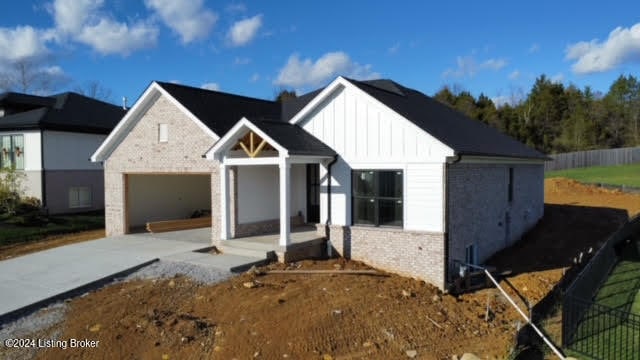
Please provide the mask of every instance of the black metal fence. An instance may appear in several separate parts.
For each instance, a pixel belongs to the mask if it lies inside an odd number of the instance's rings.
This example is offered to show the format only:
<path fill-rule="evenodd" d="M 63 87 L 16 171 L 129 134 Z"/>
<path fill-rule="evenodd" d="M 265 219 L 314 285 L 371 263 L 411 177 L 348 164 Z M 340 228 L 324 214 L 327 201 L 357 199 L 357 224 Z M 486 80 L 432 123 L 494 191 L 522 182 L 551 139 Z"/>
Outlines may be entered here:
<path fill-rule="evenodd" d="M 592 150 L 557 154 L 549 156 L 554 160 L 545 163 L 544 171 L 549 171 L 596 166 L 607 166 L 629 164 L 640 162 L 640 147 L 628 147 L 626 148 L 608 149 Z"/>
<path fill-rule="evenodd" d="M 628 241 L 635 242 L 640 241 L 640 216 L 636 216 L 624 225 L 606 241 L 604 245 L 593 256 L 566 291 L 563 298 L 562 343 L 565 348 L 596 359 L 640 359 L 640 316 L 632 313 L 627 309 L 616 309 L 595 302 L 594 298 L 599 290 L 610 275 L 611 271 L 620 260 L 619 248 Z"/>
<path fill-rule="evenodd" d="M 563 342 L 570 343 L 564 345 L 567 349 L 595 359 L 640 359 L 640 316 L 631 313 L 574 297 L 564 300 L 571 305 L 563 309 L 563 321 L 572 322 L 577 325 L 572 333 L 564 335 L 568 338 L 563 338 Z"/>

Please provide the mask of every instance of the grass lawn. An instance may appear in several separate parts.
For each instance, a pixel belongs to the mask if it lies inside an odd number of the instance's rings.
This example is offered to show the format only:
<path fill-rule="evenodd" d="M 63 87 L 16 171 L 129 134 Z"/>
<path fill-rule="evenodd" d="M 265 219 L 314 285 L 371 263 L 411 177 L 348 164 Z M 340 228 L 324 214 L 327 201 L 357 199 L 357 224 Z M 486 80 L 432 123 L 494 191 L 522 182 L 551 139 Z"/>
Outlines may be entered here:
<path fill-rule="evenodd" d="M 579 168 L 564 170 L 545 172 L 545 178 L 560 177 L 564 177 L 576 180 L 585 183 L 597 183 L 613 185 L 621 185 L 640 188 L 640 163 L 635 164 L 612 166 L 602 166 L 583 168 Z"/>
<path fill-rule="evenodd" d="M 104 228 L 104 213 L 93 213 L 52 216 L 30 216 L 26 215 L 9 217 L 5 215 L 0 217 L 0 246 L 4 246 L 17 243 L 29 241 L 39 240 L 48 236 L 58 234 L 72 233 L 89 230 Z"/>
<path fill-rule="evenodd" d="M 636 359 L 640 351 L 640 256 L 632 243 L 626 247 L 622 255 L 622 259 L 613 270 L 605 283 L 598 292 L 595 299 L 598 304 L 624 312 L 629 312 L 638 316 L 620 317 L 622 313 L 596 312 L 591 312 L 579 326 L 575 335 L 577 340 L 570 348 L 599 358 Z"/>

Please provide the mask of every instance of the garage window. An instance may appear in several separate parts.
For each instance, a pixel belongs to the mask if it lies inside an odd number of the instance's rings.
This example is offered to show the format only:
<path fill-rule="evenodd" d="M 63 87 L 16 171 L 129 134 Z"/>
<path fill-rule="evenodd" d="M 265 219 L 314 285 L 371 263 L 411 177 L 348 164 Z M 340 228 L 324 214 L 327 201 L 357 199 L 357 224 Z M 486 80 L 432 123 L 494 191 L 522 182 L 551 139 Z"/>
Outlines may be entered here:
<path fill-rule="evenodd" d="M 168 124 L 159 124 L 159 129 L 158 134 L 159 142 L 168 142 Z"/>
<path fill-rule="evenodd" d="M 69 207 L 74 208 L 91 207 L 92 200 L 91 195 L 91 187 L 70 187 L 69 190 Z"/>

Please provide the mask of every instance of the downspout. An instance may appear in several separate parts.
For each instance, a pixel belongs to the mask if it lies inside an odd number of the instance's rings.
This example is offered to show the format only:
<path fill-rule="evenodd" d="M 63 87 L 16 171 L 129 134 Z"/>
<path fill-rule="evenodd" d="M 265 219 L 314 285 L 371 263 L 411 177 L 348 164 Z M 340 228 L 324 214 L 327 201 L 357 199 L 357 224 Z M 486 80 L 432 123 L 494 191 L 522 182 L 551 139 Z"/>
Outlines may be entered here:
<path fill-rule="evenodd" d="M 461 161 L 461 155 L 457 153 L 455 160 L 451 161 L 448 160 L 445 162 L 443 186 L 445 187 L 444 214 L 445 221 L 444 228 L 444 258 L 445 262 L 444 271 L 444 276 L 445 290 L 449 285 L 449 269 L 450 265 L 449 256 L 449 236 L 450 232 L 449 207 L 450 192 L 449 179 L 449 166 L 455 164 Z"/>
<path fill-rule="evenodd" d="M 45 168 L 44 147 L 44 142 L 45 138 L 43 130 L 40 130 L 40 144 L 41 166 L 41 200 L 42 210 L 43 208 L 48 215 L 47 203 L 46 182 Z"/>
<path fill-rule="evenodd" d="M 331 177 L 331 172 L 332 166 L 336 163 L 338 159 L 338 155 L 336 154 L 331 162 L 327 166 L 327 217 L 325 225 L 325 232 L 327 235 L 327 254 L 329 258 L 332 257 L 332 248 L 330 236 L 331 214 L 332 214 L 331 207 L 332 209 L 331 196 L 331 188 L 332 186 L 331 181 L 332 175 Z"/>

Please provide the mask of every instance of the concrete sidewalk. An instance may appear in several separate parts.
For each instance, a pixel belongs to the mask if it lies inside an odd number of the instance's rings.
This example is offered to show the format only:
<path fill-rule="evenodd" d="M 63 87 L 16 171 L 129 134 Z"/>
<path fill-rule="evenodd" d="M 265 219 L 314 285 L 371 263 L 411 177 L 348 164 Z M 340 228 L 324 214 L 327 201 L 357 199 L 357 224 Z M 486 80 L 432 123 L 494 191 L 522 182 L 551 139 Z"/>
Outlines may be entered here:
<path fill-rule="evenodd" d="M 74 295 L 74 291 L 86 291 L 128 271 L 134 270 L 160 258 L 173 261 L 182 261 L 210 266 L 227 271 L 234 267 L 261 260 L 256 258 L 238 257 L 231 255 L 214 255 L 192 252 L 210 246 L 210 239 L 201 231 L 186 231 L 158 234 L 134 234 L 101 239 L 63 246 L 3 261 L 0 261 L 0 324 L 54 300 Z"/>

